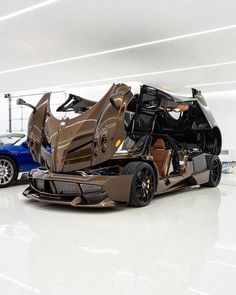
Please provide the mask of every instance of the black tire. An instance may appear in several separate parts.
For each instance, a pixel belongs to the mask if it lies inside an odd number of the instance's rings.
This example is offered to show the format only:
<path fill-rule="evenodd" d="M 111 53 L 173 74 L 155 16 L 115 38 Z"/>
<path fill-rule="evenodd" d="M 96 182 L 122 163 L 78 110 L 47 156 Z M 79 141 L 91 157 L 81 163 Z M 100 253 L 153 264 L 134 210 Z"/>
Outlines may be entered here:
<path fill-rule="evenodd" d="M 0 188 L 4 188 L 9 186 L 17 179 L 18 171 L 17 166 L 14 160 L 11 158 L 7 156 L 0 155 Z"/>
<path fill-rule="evenodd" d="M 222 165 L 220 160 L 218 156 L 214 155 L 213 156 L 209 158 L 208 167 L 209 171 L 210 169 L 209 179 L 207 183 L 203 184 L 203 186 L 212 187 L 216 187 L 219 183 L 221 179 Z"/>
<path fill-rule="evenodd" d="M 131 162 L 126 165 L 123 173 L 129 175 L 134 175 L 131 187 L 130 196 L 129 206 L 138 207 L 142 207 L 148 205 L 151 201 L 156 190 L 157 181 L 155 173 L 152 167 L 148 163 L 144 162 Z"/>

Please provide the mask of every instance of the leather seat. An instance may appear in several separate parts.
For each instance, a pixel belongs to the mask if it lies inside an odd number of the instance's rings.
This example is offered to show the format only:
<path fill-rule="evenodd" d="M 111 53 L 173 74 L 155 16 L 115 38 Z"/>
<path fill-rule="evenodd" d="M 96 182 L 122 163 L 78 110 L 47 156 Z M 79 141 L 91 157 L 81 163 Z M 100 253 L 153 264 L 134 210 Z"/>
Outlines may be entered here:
<path fill-rule="evenodd" d="M 158 168 L 160 176 L 163 178 L 166 177 L 168 170 L 169 165 L 171 156 L 171 150 L 166 148 L 164 140 L 162 138 L 158 138 L 154 144 L 153 148 L 150 151 L 150 153 L 153 158 L 153 160 L 156 164 Z"/>

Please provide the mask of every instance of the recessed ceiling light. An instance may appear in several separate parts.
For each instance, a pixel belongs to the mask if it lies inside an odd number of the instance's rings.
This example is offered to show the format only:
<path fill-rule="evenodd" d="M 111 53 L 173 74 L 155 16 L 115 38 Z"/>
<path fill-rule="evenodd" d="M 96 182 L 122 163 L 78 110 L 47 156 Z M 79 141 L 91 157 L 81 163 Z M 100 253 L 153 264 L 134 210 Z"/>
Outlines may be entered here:
<path fill-rule="evenodd" d="M 200 87 L 212 86 L 219 85 L 232 84 L 236 83 L 236 80 L 233 80 L 229 81 L 215 82 L 209 83 L 205 83 L 190 85 L 186 85 L 185 88 L 189 88 Z"/>
<path fill-rule="evenodd" d="M 199 294 L 200 295 L 208 295 L 210 294 L 202 291 L 199 291 L 199 290 L 189 287 L 188 289 L 195 293 Z"/>
<path fill-rule="evenodd" d="M 32 291 L 36 293 L 40 293 L 40 291 L 32 286 L 26 284 L 20 281 L 15 279 L 15 278 L 10 277 L 4 274 L 0 273 L 0 277 L 12 283 L 20 286 Z"/>
<path fill-rule="evenodd" d="M 9 14 L 4 16 L 0 17 L 0 22 L 4 21 L 17 16 L 23 14 L 24 14 L 37 9 L 54 3 L 59 1 L 61 0 L 49 0 L 44 2 L 28 7 L 23 9 Z"/>
<path fill-rule="evenodd" d="M 213 29 L 207 30 L 193 33 L 181 35 L 173 37 L 147 42 L 137 44 L 108 50 L 96 52 L 94 53 L 81 55 L 68 58 L 60 59 L 52 61 L 41 63 L 25 66 L 15 68 L 11 69 L 5 70 L 0 71 L 0 74 L 4 74 L 9 73 L 26 70 L 57 64 L 74 61 L 103 55 L 119 52 L 147 46 L 159 44 L 182 39 L 208 34 L 227 30 L 236 29 L 236 25 L 231 25 L 229 26 L 220 27 Z M 49 4 L 56 1 L 61 1 L 59 0 L 54 0 L 45 2 L 43 3 L 51 2 L 47 4 Z"/>
<path fill-rule="evenodd" d="M 126 82 L 130 81 L 129 79 L 142 77 L 149 76 L 159 75 L 178 72 L 182 72 L 192 70 L 217 67 L 229 65 L 236 64 L 236 60 L 234 61 L 233 61 L 218 63 L 202 65 L 191 67 L 186 67 L 167 70 L 153 72 L 134 74 L 130 75 L 118 76 L 110 77 L 101 79 L 89 80 L 85 81 L 68 83 L 43 87 L 35 89 L 28 89 L 24 91 L 23 90 L 19 91 L 15 91 L 11 93 L 22 93 L 26 91 L 37 91 L 45 89 L 47 92 L 50 89 L 67 88 L 72 86 L 101 83 L 104 82 L 111 82 L 109 81 L 116 82 L 121 81 L 123 82 L 128 81 Z M 200 86 L 199 85 L 199 84 L 197 85 L 190 85 L 184 87 Z"/>
<path fill-rule="evenodd" d="M 223 66 L 227 65 L 236 64 L 236 60 L 234 61 L 233 61 L 218 63 L 202 65 L 190 67 L 186 67 L 173 69 L 160 71 L 143 73 L 128 75 L 112 77 L 101 79 L 92 80 L 80 82 L 71 83 L 53 86 L 54 87 L 66 87 L 76 85 L 82 85 L 87 84 L 104 82 L 109 81 L 114 81 L 127 79 L 134 78 L 149 76 L 165 74 L 193 70 L 209 68 Z"/>

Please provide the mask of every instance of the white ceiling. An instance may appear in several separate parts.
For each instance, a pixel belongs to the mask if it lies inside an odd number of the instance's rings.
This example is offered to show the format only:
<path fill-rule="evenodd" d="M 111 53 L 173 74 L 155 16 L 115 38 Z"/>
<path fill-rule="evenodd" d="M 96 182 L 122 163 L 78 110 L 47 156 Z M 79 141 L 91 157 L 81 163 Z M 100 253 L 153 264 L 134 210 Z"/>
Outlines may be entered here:
<path fill-rule="evenodd" d="M 144 1 L 124 0 L 115 1 L 111 0 L 60 0 L 27 12 L 1 20 L 8 15 L 41 3 L 50 2 L 45 0 L 24 0 L 18 1 L 0 0 L 0 93 L 4 93 L 67 84 L 87 86 L 119 81 L 135 81 L 165 88 L 171 91 L 183 93 L 190 90 L 184 86 L 211 83 L 221 83 L 217 85 L 209 85 L 198 87 L 205 91 L 210 91 L 236 89 L 236 1 L 232 0 L 217 1 L 213 0 L 164 0 L 148 0 Z M 125 47 L 159 40 L 163 41 L 132 48 L 125 49 Z M 73 61 L 56 62 L 50 65 L 46 63 L 76 57 Z M 100 52 L 120 48 L 124 49 L 105 53 Z M 181 36 L 181 38 L 167 40 L 165 39 Z M 84 55 L 99 53 L 95 56 L 84 56 Z M 198 35 L 182 36 L 200 32 Z M 205 30 L 214 30 L 206 34 Z M 234 27 L 221 28 L 235 25 Z M 219 28 L 223 30 L 213 31 Z"/>

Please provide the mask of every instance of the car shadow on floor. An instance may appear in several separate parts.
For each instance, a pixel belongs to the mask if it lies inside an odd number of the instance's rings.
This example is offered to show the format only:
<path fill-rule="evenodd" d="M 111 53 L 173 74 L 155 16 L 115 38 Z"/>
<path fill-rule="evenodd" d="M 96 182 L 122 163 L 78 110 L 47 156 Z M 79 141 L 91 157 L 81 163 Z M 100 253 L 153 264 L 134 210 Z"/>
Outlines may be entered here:
<path fill-rule="evenodd" d="M 11 186 L 25 185 L 29 184 L 28 179 L 20 179 L 22 180 L 17 180 L 12 183 Z"/>

